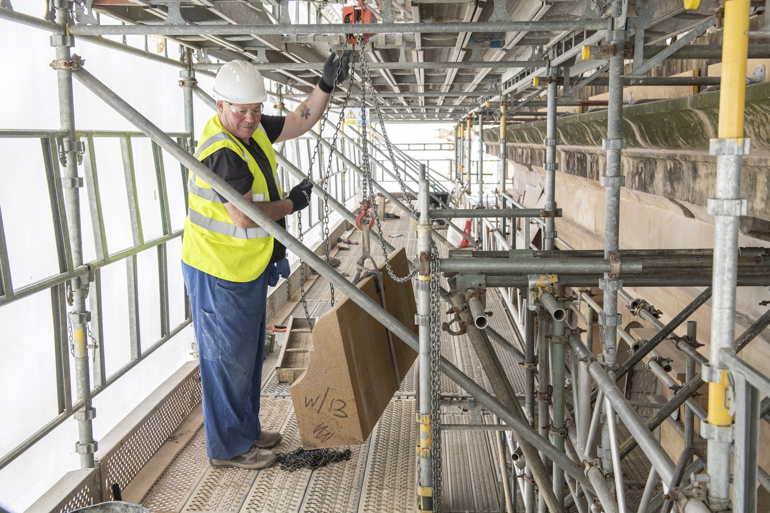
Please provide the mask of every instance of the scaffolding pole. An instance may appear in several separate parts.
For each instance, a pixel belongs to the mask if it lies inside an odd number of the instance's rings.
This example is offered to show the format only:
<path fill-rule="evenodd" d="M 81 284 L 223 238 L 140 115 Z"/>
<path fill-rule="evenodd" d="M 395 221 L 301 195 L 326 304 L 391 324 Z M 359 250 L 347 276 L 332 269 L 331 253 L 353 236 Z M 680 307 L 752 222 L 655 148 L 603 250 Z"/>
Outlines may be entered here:
<path fill-rule="evenodd" d="M 418 278 L 418 283 L 419 355 L 419 412 L 418 416 L 420 431 L 418 454 L 419 454 L 419 479 L 418 498 L 420 510 L 427 511 L 440 510 L 440 504 L 434 504 L 433 497 L 432 422 L 437 420 L 432 418 L 433 406 L 432 401 L 433 397 L 431 363 L 431 328 L 430 324 L 431 306 L 430 290 L 431 276 L 430 266 L 421 266 Z M 418 250 L 421 257 L 430 260 L 431 248 L 431 223 L 428 213 L 429 202 L 428 189 L 428 182 L 425 176 L 425 166 L 420 166 L 420 175 L 418 203 L 420 214 L 418 236 Z"/>
<path fill-rule="evenodd" d="M 544 168 L 546 173 L 545 182 L 545 210 L 550 213 L 555 213 L 556 208 L 555 193 L 555 174 L 558 166 L 556 162 L 556 146 L 558 142 L 556 135 L 557 99 L 557 79 L 558 67 L 550 67 L 550 60 L 548 60 L 548 69 L 547 102 L 546 140 L 544 140 L 545 150 L 545 159 Z M 554 243 L 556 236 L 554 216 L 549 215 L 545 220 L 545 227 L 543 235 L 543 250 L 555 250 Z"/>
<path fill-rule="evenodd" d="M 64 167 L 62 181 L 72 257 L 73 269 L 83 266 L 83 248 L 80 215 L 79 189 L 82 185 L 82 179 L 78 174 L 78 164 L 82 158 L 81 143 L 76 135 L 72 79 L 73 68 L 83 65 L 78 57 L 71 54 L 70 48 L 74 46 L 74 38 L 56 33 L 51 36 L 51 44 L 55 49 L 56 59 L 52 64 L 57 74 L 59 109 L 61 127 L 66 133 L 62 140 L 59 158 Z M 73 414 L 78 423 L 78 440 L 75 451 L 80 455 L 81 468 L 94 468 L 94 454 L 99 446 L 93 438 L 92 420 L 97 415 L 92 405 L 88 348 L 88 324 L 90 316 L 86 303 L 89 287 L 89 273 L 72 281 L 73 298 L 68 316 L 68 321 L 72 331 L 70 340 L 75 366 L 75 376 L 77 400 L 83 402 L 83 407 Z M 61 27 L 61 33 L 66 33 L 66 29 L 70 22 L 69 17 L 70 2 L 66 0 L 57 0 L 55 4 L 56 23 Z"/>
<path fill-rule="evenodd" d="M 478 118 L 479 142 L 479 159 L 477 165 L 477 172 L 479 187 L 479 194 L 478 207 L 483 209 L 485 205 L 484 196 L 484 182 L 483 171 L 484 153 L 483 122 L 485 111 L 484 107 L 480 107 Z M 480 229 L 479 234 L 483 231 Z"/>
<path fill-rule="evenodd" d="M 750 152 L 750 139 L 743 139 L 748 37 L 744 34 L 749 28 L 750 0 L 727 0 L 725 4 L 719 118 L 718 139 L 711 140 L 710 153 L 717 156 L 717 169 L 715 198 L 708 200 L 708 213 L 714 216 L 714 253 L 710 359 L 714 370 L 708 373 L 709 391 L 708 422 L 703 424 L 702 433 L 708 441 L 708 494 L 709 504 L 717 511 L 727 510 L 730 502 L 731 445 L 733 441 L 732 416 L 724 398 L 729 387 L 726 367 L 722 363 L 722 349 L 732 348 L 734 337 L 738 239 L 740 216 L 746 214 L 746 201 L 740 194 L 742 156 Z M 746 404 L 738 403 L 737 408 L 746 408 Z"/>
<path fill-rule="evenodd" d="M 606 189 L 605 214 L 605 232 L 604 257 L 608 260 L 615 258 L 619 245 L 620 188 L 625 182 L 621 172 L 621 151 L 625 144 L 622 135 L 622 104 L 626 15 L 628 4 L 627 0 L 615 0 L 612 5 L 612 17 L 613 29 L 608 34 L 608 42 L 613 48 L 613 53 L 609 60 L 609 86 L 607 138 L 603 140 L 603 147 L 607 152 L 607 164 L 606 175 L 602 177 L 601 182 Z M 604 291 L 603 310 L 599 317 L 599 323 L 602 327 L 602 355 L 609 374 L 614 380 L 617 358 L 616 354 L 617 338 L 616 327 L 619 321 L 617 307 L 618 294 L 621 284 L 617 273 L 605 272 L 599 286 Z M 605 472 L 620 472 L 620 469 L 613 469 L 610 444 L 611 436 L 609 422 L 613 421 L 605 415 L 603 419 L 600 458 Z"/>
<path fill-rule="evenodd" d="M 348 24 L 291 24 L 287 22 L 273 25 L 233 25 L 211 24 L 177 25 L 71 25 L 70 32 L 74 35 L 145 35 L 168 36 L 190 36 L 213 35 L 221 36 L 242 35 L 278 35 L 317 34 L 349 34 L 352 27 Z M 368 24 L 365 32 L 373 34 L 402 33 L 430 33 L 453 34 L 465 32 L 469 33 L 527 31 L 547 31 L 551 32 L 593 30 L 604 28 L 606 22 L 600 20 L 561 20 L 486 22 L 383 23 Z"/>
<path fill-rule="evenodd" d="M 386 311 L 377 303 L 336 272 L 331 266 L 292 236 L 205 166 L 172 140 L 153 124 L 84 69 L 80 68 L 74 75 L 86 87 L 202 179 L 251 219 L 261 226 L 341 291 L 413 349 L 419 351 L 418 337 L 407 327 Z M 575 467 L 573 462 L 540 436 L 521 418 L 450 362 L 442 357 L 440 361 L 441 371 L 517 432 L 522 438 L 532 444 L 537 450 L 545 452 L 551 459 L 557 461 L 564 470 L 588 490 L 594 489 L 589 480 Z"/>

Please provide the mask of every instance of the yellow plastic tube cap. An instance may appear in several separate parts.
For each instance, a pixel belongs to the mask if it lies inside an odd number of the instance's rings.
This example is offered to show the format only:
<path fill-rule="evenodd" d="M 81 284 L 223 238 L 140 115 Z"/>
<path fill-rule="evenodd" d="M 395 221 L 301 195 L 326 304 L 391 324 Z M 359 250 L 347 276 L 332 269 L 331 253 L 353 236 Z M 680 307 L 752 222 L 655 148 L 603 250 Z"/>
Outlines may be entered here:
<path fill-rule="evenodd" d="M 533 82 L 532 82 L 535 87 L 539 86 L 539 77 L 535 77 L 534 79 L 533 77 Z"/>
<path fill-rule="evenodd" d="M 590 48 L 587 44 L 582 47 L 582 60 L 589 60 L 590 58 Z"/>
<path fill-rule="evenodd" d="M 700 0 L 684 0 L 684 8 L 688 10 L 694 10 L 699 8 Z"/>

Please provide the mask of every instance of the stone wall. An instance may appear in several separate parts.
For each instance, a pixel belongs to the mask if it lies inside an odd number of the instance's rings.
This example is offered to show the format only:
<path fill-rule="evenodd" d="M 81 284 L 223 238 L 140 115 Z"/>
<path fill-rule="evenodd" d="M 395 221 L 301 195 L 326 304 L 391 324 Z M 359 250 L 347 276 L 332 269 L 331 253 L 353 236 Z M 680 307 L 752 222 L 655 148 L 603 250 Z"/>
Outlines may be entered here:
<path fill-rule="evenodd" d="M 623 134 L 628 148 L 622 153 L 621 174 L 626 177 L 626 188 L 659 196 L 678 202 L 685 202 L 704 207 L 713 195 L 716 172 L 716 158 L 708 153 L 709 140 L 717 135 L 719 92 L 711 92 L 693 96 L 629 106 L 623 109 Z M 752 139 L 752 154 L 744 159 L 741 182 L 742 196 L 748 199 L 750 215 L 741 220 L 741 232 L 770 242 L 770 206 L 766 200 L 770 195 L 768 172 L 770 165 L 770 83 L 747 86 L 745 136 Z M 606 167 L 606 153 L 601 148 L 602 139 L 606 138 L 607 110 L 560 118 L 557 122 L 557 154 L 558 172 L 598 182 Z M 510 126 L 507 132 L 506 155 L 509 161 L 526 166 L 543 167 L 546 121 Z M 499 133 L 491 129 L 483 131 L 487 154 L 499 156 Z"/>

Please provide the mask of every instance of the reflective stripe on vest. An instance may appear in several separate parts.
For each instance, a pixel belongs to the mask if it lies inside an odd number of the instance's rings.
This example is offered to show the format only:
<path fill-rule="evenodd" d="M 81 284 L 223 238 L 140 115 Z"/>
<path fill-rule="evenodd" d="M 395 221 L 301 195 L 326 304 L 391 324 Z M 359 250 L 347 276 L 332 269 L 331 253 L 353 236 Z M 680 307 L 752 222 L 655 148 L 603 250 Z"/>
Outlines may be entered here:
<path fill-rule="evenodd" d="M 227 201 L 223 201 L 219 196 L 214 189 L 200 187 L 196 185 L 194 178 L 188 178 L 187 186 L 189 192 L 206 200 L 217 203 L 227 203 Z M 264 202 L 265 194 L 252 194 L 252 202 Z M 193 174 L 192 177 L 197 176 Z"/>
<path fill-rule="evenodd" d="M 209 231 L 240 239 L 257 239 L 271 236 L 267 231 L 260 227 L 255 227 L 243 229 L 235 225 L 209 218 L 190 208 L 188 216 L 191 223 Z"/>
<path fill-rule="evenodd" d="M 209 147 L 213 144 L 220 141 L 229 139 L 238 146 L 242 146 L 228 133 L 224 132 L 220 132 L 215 134 L 199 145 L 195 153 L 195 157 L 199 159 L 203 152 Z M 248 153 L 244 148 L 243 155 L 244 160 L 248 163 L 249 159 Z"/>

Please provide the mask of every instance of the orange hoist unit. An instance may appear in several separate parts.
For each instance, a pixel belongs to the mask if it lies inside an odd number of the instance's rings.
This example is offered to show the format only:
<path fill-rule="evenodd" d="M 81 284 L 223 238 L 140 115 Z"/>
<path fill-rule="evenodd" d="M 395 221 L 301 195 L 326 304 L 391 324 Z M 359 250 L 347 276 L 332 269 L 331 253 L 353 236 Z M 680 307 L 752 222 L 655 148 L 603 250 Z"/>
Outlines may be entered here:
<path fill-rule="evenodd" d="M 370 24 L 378 22 L 372 11 L 365 7 L 363 0 L 356 0 L 359 5 L 343 6 L 342 15 L 343 23 L 357 23 Z M 358 42 L 356 35 L 351 34 L 347 34 L 347 44 L 357 44 Z M 374 34 L 364 34 L 363 36 L 365 44 Z"/>

